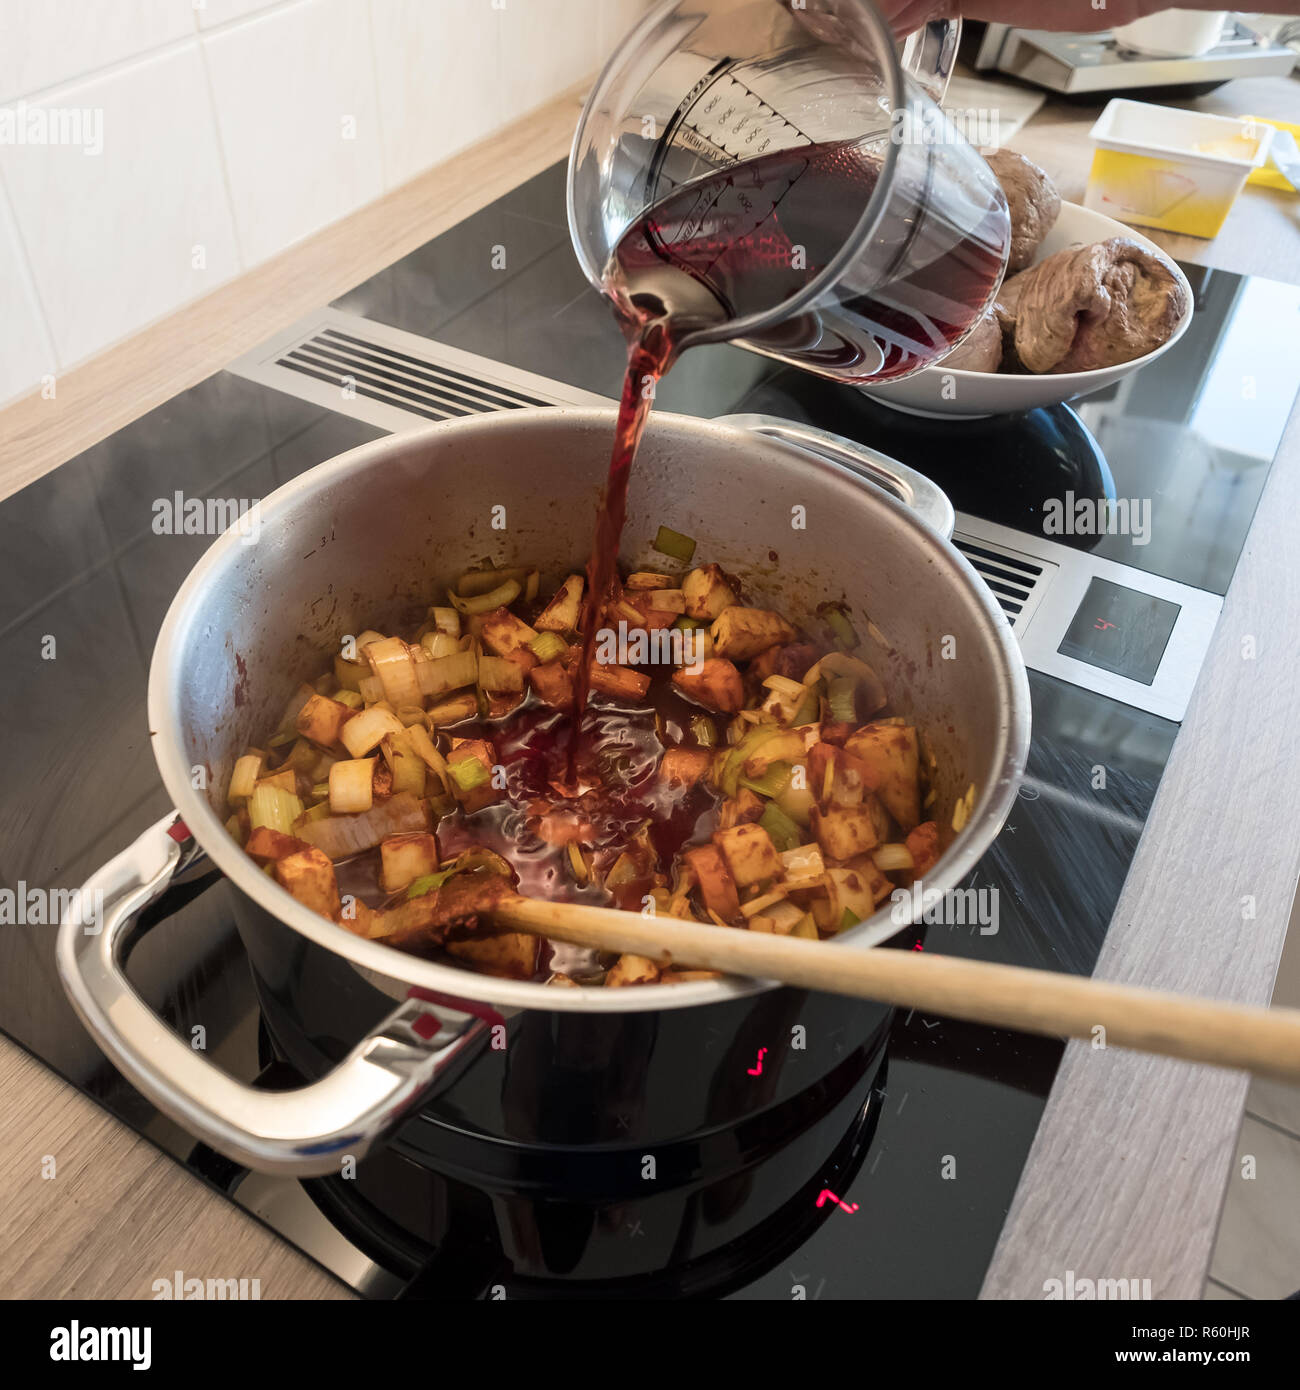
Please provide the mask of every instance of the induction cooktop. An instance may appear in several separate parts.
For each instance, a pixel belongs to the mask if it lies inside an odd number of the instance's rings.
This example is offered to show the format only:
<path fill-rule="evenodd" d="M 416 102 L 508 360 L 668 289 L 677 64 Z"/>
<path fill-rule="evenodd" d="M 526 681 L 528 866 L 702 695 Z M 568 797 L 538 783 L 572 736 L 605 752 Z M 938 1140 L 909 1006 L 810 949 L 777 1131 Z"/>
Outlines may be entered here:
<path fill-rule="evenodd" d="M 1187 266 L 1196 296 L 1194 323 L 1174 349 L 1126 380 L 1073 405 L 984 421 L 924 421 L 729 346 L 695 349 L 661 386 L 657 408 L 709 416 L 754 412 L 795 418 L 873 445 L 935 478 L 958 507 L 957 541 L 998 597 L 1030 666 L 1034 732 L 1025 782 L 1004 830 L 966 884 L 998 890 L 999 931 L 932 926 L 925 949 L 1082 974 L 1092 971 L 1297 390 L 1300 364 L 1290 351 L 1261 351 L 1267 332 L 1295 341 L 1300 289 Z M 256 500 L 322 460 L 392 431 L 477 411 L 605 400 L 618 393 L 623 345 L 610 315 L 574 263 L 564 222 L 563 166 L 554 166 L 336 301 L 0 504 L 0 663 L 5 671 L 0 798 L 0 882 L 18 891 L 70 889 L 169 809 L 150 754 L 144 699 L 150 648 L 172 595 L 212 538 L 158 523 L 180 498 Z M 898 1011 L 880 1048 L 862 1054 L 835 1121 L 839 1136 L 800 1179 L 844 1202 L 788 1212 L 774 1229 L 739 1230 L 707 1276 L 664 1259 L 653 1292 L 766 1299 L 971 1298 L 978 1293 L 1060 1061 L 1060 1042 Z M 592 1226 L 546 1220 L 542 1193 L 525 1272 L 514 1225 L 470 1181 L 450 1188 L 399 1143 L 362 1163 L 366 1181 L 268 1179 L 216 1155 L 158 1112 L 115 1072 L 77 1022 L 55 977 L 53 927 L 30 919 L 0 932 L 0 1029 L 121 1119 L 366 1296 L 438 1299 L 601 1294 L 583 1268 Z M 193 881 L 174 910 L 144 920 L 127 969 L 140 993 L 183 1034 L 201 1021 L 211 1057 L 236 1077 L 278 1089 L 298 1082 L 261 1010 L 224 881 L 212 872 Z M 963 1182 L 943 1180 L 942 1156 L 963 1154 Z M 360 1192 L 384 1192 L 382 1211 Z"/>

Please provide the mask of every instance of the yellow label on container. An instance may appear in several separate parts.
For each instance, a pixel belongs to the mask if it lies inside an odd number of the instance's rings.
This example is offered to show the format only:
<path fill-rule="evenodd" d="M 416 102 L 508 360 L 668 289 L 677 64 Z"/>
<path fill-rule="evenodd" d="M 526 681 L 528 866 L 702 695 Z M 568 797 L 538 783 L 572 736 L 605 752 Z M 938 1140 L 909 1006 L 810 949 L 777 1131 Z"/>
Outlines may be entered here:
<path fill-rule="evenodd" d="M 1266 165 L 1251 172 L 1247 180 L 1248 184 L 1268 187 L 1286 191 L 1293 191 L 1293 185 L 1275 168 Z M 1286 123 L 1275 119 L 1256 117 L 1244 117 L 1243 122 L 1248 126 L 1252 122 L 1268 125 L 1287 132 L 1300 144 L 1300 125 Z"/>
<path fill-rule="evenodd" d="M 1090 192 L 1095 184 L 1103 212 L 1122 221 L 1207 238 L 1217 235 L 1232 205 L 1232 197 L 1208 195 L 1183 163 L 1160 158 L 1097 148 L 1090 172 Z"/>

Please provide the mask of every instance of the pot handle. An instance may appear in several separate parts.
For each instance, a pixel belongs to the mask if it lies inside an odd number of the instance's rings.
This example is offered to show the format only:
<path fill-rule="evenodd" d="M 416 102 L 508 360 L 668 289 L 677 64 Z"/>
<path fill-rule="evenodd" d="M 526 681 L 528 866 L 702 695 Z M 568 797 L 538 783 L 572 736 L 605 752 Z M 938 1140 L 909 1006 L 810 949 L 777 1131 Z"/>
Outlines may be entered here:
<path fill-rule="evenodd" d="M 873 448 L 805 423 L 761 414 L 736 414 L 717 418 L 717 422 L 777 439 L 845 466 L 896 498 L 945 539 L 950 539 L 955 525 L 954 509 L 946 494 L 925 476 Z"/>
<path fill-rule="evenodd" d="M 90 878 L 58 925 L 57 964 L 62 983 L 78 1015 L 103 1051 L 130 1082 L 176 1122 L 217 1151 L 257 1171 L 312 1177 L 338 1171 L 343 1156 L 362 1157 L 432 1083 L 450 1079 L 476 1052 L 492 1021 L 418 998 L 408 998 L 326 1076 L 297 1090 L 263 1091 L 234 1080 L 178 1036 L 134 990 L 123 971 L 120 952 L 135 915 L 167 892 L 174 879 L 207 858 L 174 812 L 163 818 Z"/>

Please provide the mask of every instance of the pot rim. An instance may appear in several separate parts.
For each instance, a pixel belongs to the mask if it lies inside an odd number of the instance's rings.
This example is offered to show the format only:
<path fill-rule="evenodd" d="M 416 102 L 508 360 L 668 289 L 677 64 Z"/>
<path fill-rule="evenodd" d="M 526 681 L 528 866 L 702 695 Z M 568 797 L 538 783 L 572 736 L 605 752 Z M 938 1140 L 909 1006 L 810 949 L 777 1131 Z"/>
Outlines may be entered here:
<path fill-rule="evenodd" d="M 215 864 L 239 890 L 301 936 L 368 971 L 404 985 L 505 1006 L 561 1012 L 640 1012 L 721 1003 L 777 987 L 774 981 L 749 980 L 688 982 L 665 988 L 559 990 L 544 983 L 506 980 L 411 955 L 356 935 L 311 911 L 261 871 L 233 840 L 203 793 L 192 786 L 192 769 L 185 757 L 183 735 L 172 717 L 170 692 L 185 674 L 176 668 L 183 636 L 213 575 L 236 553 L 247 550 L 236 527 L 216 539 L 186 577 L 170 605 L 156 641 L 149 672 L 147 707 L 153 753 L 164 785 L 179 815 Z M 743 439 L 748 449 L 776 449 L 805 467 L 826 469 L 861 486 L 915 533 L 917 544 L 941 549 L 972 600 L 987 615 L 1006 696 L 998 770 L 925 887 L 947 893 L 972 869 L 999 831 L 1014 801 L 1027 756 L 1030 730 L 1029 688 L 1023 661 L 1009 623 L 986 586 L 958 550 L 892 496 L 836 462 L 738 428 L 695 417 L 655 411 L 648 429 L 673 429 L 695 435 L 701 445 Z M 280 487 L 259 503 L 263 528 L 310 494 L 371 468 L 392 455 L 417 450 L 447 430 L 488 435 L 532 421 L 542 428 L 607 427 L 612 437 L 616 407 L 528 408 L 449 420 L 376 440 L 320 463 Z M 866 949 L 884 942 L 911 924 L 892 921 L 889 900 L 874 915 L 825 945 Z"/>

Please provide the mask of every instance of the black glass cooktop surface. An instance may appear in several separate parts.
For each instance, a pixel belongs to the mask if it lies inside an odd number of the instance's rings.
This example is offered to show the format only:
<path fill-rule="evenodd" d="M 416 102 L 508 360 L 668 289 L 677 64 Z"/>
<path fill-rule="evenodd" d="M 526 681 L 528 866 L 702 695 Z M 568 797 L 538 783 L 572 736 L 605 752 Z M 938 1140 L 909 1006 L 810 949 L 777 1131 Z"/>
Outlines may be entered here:
<path fill-rule="evenodd" d="M 596 1202 L 588 1218 L 556 1217 L 540 1194 L 492 1195 L 430 1173 L 422 1163 L 418 1114 L 388 1150 L 363 1163 L 364 1182 L 296 1181 L 253 1175 L 197 1144 L 122 1080 L 79 1026 L 54 975 L 52 926 L 16 903 L 74 887 L 168 809 L 149 751 L 144 700 L 151 645 L 173 592 L 211 540 L 169 524 L 181 498 L 258 499 L 309 467 L 382 433 L 376 428 L 221 372 L 0 504 L 0 657 L 7 714 L 0 731 L 0 877 L 12 919 L 0 934 L 0 1029 L 70 1081 L 368 1296 L 541 1297 L 567 1286 L 589 1294 L 638 1291 L 587 1281 L 595 1234 L 626 1218 Z M 936 424 L 893 415 L 862 397 L 727 347 L 689 354 L 659 392 L 661 408 L 711 415 L 754 410 L 799 417 L 870 441 L 939 479 L 963 511 L 1033 531 L 1047 496 L 1157 496 L 1149 545 L 1114 557 L 1218 594 L 1226 589 L 1296 390 L 1297 362 L 1283 353 L 1248 384 L 1238 340 L 1258 331 L 1260 304 L 1297 307 L 1297 291 L 1218 272 L 1200 272 L 1194 330 L 1127 390 L 1016 420 Z M 900 1012 L 871 1048 L 845 1049 L 845 1086 L 825 1114 L 824 1156 L 797 1174 L 798 1202 L 746 1231 L 745 1207 L 764 1176 L 757 1170 L 727 1209 L 735 1234 L 707 1268 L 674 1265 L 671 1239 L 651 1291 L 759 1298 L 974 1297 L 978 1292 L 1059 1062 L 1059 1042 Z M 967 886 L 997 890 L 997 923 L 929 927 L 924 949 L 1080 973 L 1092 970 L 1178 726 L 1055 678 L 1031 673 L 1034 738 L 1022 798 Z M 613 394 L 621 371 L 619 334 L 573 262 L 562 217 L 562 170 L 550 170 L 344 297 L 339 307 L 592 390 Z M 174 913 L 145 923 L 128 968 L 141 993 L 180 1031 L 203 1026 L 210 1056 L 237 1077 L 282 1088 L 295 1076 L 260 1008 L 224 880 L 209 874 Z M 652 1217 L 626 1221 L 628 1243 L 656 1238 Z M 508 269 L 492 269 L 492 248 L 504 245 Z M 814 1202 L 827 1186 L 843 1204 Z"/>

